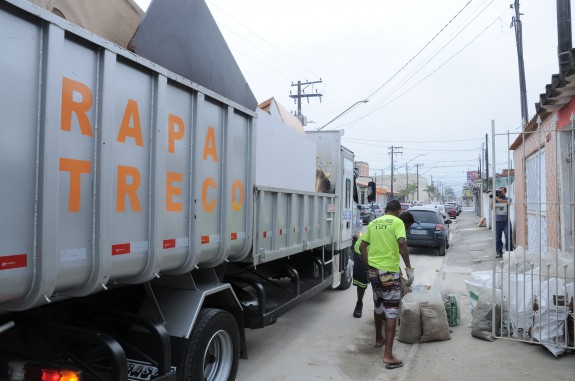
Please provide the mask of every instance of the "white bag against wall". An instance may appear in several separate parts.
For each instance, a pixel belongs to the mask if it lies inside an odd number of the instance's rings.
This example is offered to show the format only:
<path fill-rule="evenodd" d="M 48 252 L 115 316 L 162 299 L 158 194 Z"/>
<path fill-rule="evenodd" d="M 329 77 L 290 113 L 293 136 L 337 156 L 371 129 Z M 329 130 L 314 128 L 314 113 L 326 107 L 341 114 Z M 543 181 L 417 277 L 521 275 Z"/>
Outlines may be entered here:
<path fill-rule="evenodd" d="M 539 308 L 535 313 L 533 319 L 533 324 L 532 337 L 540 342 L 556 356 L 564 353 L 565 349 L 565 327 L 568 311 L 568 299 L 566 293 L 565 283 L 562 279 L 550 278 L 549 280 L 542 283 L 539 299 Z"/>
<path fill-rule="evenodd" d="M 521 330 L 527 331 L 531 328 L 532 322 L 534 295 L 539 293 L 539 274 L 511 274 L 503 273 L 503 293 L 504 303 L 508 304 L 503 309 L 509 308 L 509 320 L 514 332 Z M 505 315 L 502 320 L 507 321 Z"/>

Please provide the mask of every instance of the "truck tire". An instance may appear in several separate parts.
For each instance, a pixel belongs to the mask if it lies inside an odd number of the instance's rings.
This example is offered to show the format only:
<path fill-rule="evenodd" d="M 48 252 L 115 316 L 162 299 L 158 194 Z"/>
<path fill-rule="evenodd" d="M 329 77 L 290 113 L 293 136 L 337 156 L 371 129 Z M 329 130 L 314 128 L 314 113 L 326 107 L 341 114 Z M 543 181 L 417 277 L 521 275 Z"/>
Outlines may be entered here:
<path fill-rule="evenodd" d="M 341 279 L 340 283 L 338 287 L 339 290 L 345 290 L 349 289 L 352 284 L 353 280 L 353 261 L 351 247 L 347 247 L 349 248 L 344 249 L 341 254 L 342 256 L 343 270 L 341 274 Z"/>
<path fill-rule="evenodd" d="M 201 310 L 194 325 L 191 336 L 186 344 L 183 357 L 177 370 L 178 381 L 204 380 L 209 381 L 235 381 L 239 363 L 240 343 L 240 335 L 237 323 L 233 316 L 225 310 L 207 308 Z"/>
<path fill-rule="evenodd" d="M 446 252 L 446 242 L 442 242 L 438 248 L 438 255 L 441 256 L 445 256 Z"/>

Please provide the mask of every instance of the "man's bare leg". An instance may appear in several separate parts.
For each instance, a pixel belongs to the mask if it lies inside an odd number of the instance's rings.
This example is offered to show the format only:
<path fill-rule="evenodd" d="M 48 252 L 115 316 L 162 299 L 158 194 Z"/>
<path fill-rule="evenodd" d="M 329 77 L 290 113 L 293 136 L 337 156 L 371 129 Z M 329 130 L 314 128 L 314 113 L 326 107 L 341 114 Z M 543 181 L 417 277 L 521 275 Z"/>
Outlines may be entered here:
<path fill-rule="evenodd" d="M 384 344 L 384 338 L 382 333 L 383 323 L 383 315 L 379 315 L 374 312 L 375 329 L 376 333 L 376 342 L 375 347 L 379 348 L 383 346 Z M 386 325 L 386 333 L 387 331 L 387 323 Z"/>
<path fill-rule="evenodd" d="M 402 362 L 393 355 L 393 347 L 394 339 L 396 328 L 396 319 L 387 318 L 385 321 L 385 344 L 383 362 L 387 365 L 394 365 Z"/>

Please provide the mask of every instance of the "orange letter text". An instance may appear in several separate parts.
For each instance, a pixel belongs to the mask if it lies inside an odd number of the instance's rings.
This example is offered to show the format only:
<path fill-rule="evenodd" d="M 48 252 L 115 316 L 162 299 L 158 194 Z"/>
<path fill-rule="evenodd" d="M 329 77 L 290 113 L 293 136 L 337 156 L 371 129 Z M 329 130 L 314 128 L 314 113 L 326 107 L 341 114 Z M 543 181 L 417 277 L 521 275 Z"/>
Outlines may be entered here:
<path fill-rule="evenodd" d="M 62 82 L 62 94 L 61 117 L 61 130 L 67 131 L 71 131 L 72 119 L 72 114 L 75 113 L 80 127 L 81 133 L 87 136 L 93 137 L 93 134 L 87 113 L 92 106 L 92 94 L 89 87 L 80 82 L 75 81 L 69 78 L 63 77 Z M 82 98 L 79 102 L 74 102 L 74 93 L 80 94 Z"/>
<path fill-rule="evenodd" d="M 168 151 L 171 153 L 175 153 L 175 140 L 182 140 L 184 136 L 184 124 L 183 120 L 179 117 L 173 114 L 169 114 L 168 119 Z M 176 124 L 178 128 L 176 129 Z"/>
<path fill-rule="evenodd" d="M 130 99 L 128 101 L 118 134 L 117 141 L 124 143 L 127 137 L 130 137 L 134 139 L 137 146 L 144 146 L 143 141 L 140 120 L 138 106 L 137 101 Z M 133 127 L 130 126 L 130 121 L 133 120 Z"/>
<path fill-rule="evenodd" d="M 232 185 L 232 201 L 231 199 L 232 205 L 232 210 L 235 211 L 240 211 L 242 207 L 243 203 L 244 194 L 244 190 L 242 182 L 239 180 L 235 180 Z M 236 195 L 237 193 L 239 193 L 237 198 Z"/>
<path fill-rule="evenodd" d="M 118 166 L 117 173 L 117 196 L 116 205 L 117 203 L 116 211 L 121 212 L 125 212 L 125 198 L 128 197 L 133 211 L 141 211 L 141 209 L 137 193 L 140 183 L 140 174 L 137 168 L 126 166 Z M 126 183 L 129 176 L 132 180 L 130 184 Z"/>
<path fill-rule="evenodd" d="M 166 211 L 183 211 L 182 202 L 173 202 L 173 196 L 179 196 L 183 193 L 181 187 L 177 187 L 172 184 L 175 182 L 183 182 L 183 176 L 181 173 L 167 172 L 166 175 Z"/>
<path fill-rule="evenodd" d="M 66 158 L 60 158 L 59 167 L 60 171 L 65 171 L 70 172 L 70 186 L 69 195 L 68 212 L 79 212 L 80 206 L 81 182 L 81 174 L 85 173 L 89 174 L 91 171 L 91 163 L 88 161 L 78 160 Z"/>
<path fill-rule="evenodd" d="M 216 145 L 215 135 L 215 131 L 213 127 L 209 127 L 207 131 L 204 148 L 203 153 L 203 160 L 207 160 L 208 156 L 212 156 L 214 162 L 218 162 L 218 157 Z"/>
<path fill-rule="evenodd" d="M 202 204 L 205 211 L 209 213 L 213 211 L 216 205 L 216 201 L 212 198 L 208 203 L 208 197 L 207 193 L 209 187 L 216 189 L 216 182 L 213 178 L 209 177 L 207 178 L 206 178 L 203 184 L 202 191 Z"/>

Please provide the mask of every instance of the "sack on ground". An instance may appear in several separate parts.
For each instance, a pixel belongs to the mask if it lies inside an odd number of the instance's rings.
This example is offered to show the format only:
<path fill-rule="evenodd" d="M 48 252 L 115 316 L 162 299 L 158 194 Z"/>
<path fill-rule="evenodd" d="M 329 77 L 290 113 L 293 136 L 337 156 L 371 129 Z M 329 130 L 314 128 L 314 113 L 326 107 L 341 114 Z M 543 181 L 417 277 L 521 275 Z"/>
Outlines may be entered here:
<path fill-rule="evenodd" d="M 420 311 L 419 303 L 422 294 L 410 293 L 403 297 L 400 317 L 400 321 L 398 337 L 399 341 L 410 344 L 419 343 L 422 333 L 422 329 Z"/>
<path fill-rule="evenodd" d="M 419 342 L 444 341 L 450 339 L 450 332 L 444 305 L 443 303 L 431 302 L 420 303 L 420 310 L 422 325 L 422 329 L 423 333 Z"/>
<path fill-rule="evenodd" d="M 478 301 L 472 317 L 472 327 L 471 336 L 488 341 L 493 341 L 495 337 L 492 332 L 492 321 L 493 323 L 492 314 L 493 308 L 495 308 L 495 319 L 496 335 L 498 335 L 500 330 L 499 330 L 501 323 L 501 305 L 492 303 L 492 298 L 480 298 Z"/>

